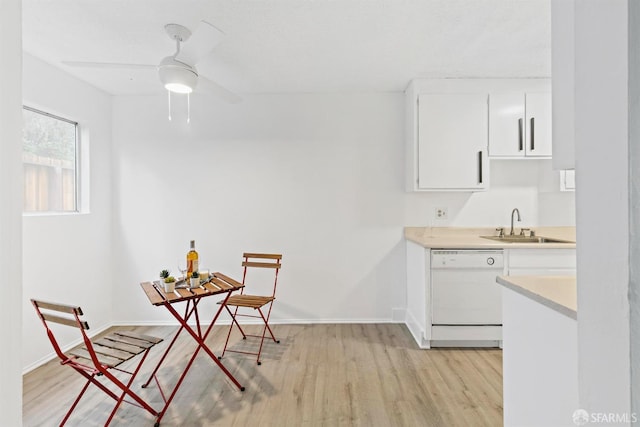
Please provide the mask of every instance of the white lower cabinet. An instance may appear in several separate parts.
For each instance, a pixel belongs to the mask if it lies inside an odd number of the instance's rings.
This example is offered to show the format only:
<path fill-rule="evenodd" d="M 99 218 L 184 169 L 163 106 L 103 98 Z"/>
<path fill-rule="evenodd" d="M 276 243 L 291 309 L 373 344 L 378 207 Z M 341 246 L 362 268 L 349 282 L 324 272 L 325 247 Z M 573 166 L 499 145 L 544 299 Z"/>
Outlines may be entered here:
<path fill-rule="evenodd" d="M 572 414 L 579 408 L 578 391 L 578 344 L 577 321 L 517 292 L 503 287 L 503 339 L 504 343 L 503 366 L 504 426 L 574 426 L 579 424 L 572 419 Z"/>
<path fill-rule="evenodd" d="M 556 275 L 563 276 L 576 274 L 576 253 L 575 249 L 508 249 L 506 254 L 507 262 L 507 275 Z"/>
<path fill-rule="evenodd" d="M 463 321 L 458 324 L 454 320 L 444 317 L 447 325 L 442 324 L 443 314 L 434 314 L 434 303 L 441 312 L 443 305 L 441 297 L 442 292 L 433 289 L 433 273 L 436 272 L 436 278 L 440 273 L 432 264 L 431 249 L 407 240 L 406 245 L 407 273 L 407 306 L 405 323 L 419 346 L 426 349 L 439 346 L 460 346 L 481 347 L 502 345 L 502 324 L 468 325 Z M 543 248 L 521 249 L 508 249 L 504 249 L 504 268 L 494 271 L 493 275 L 576 275 L 576 249 L 547 249 Z M 489 293 L 495 296 L 497 305 L 500 304 L 500 286 L 495 282 L 495 293 Z M 461 283 L 452 290 L 458 292 L 470 283 Z M 451 249 L 451 251 L 465 251 L 465 249 Z M 462 281 L 467 275 L 459 275 Z M 483 304 L 482 308 L 489 305 Z"/>

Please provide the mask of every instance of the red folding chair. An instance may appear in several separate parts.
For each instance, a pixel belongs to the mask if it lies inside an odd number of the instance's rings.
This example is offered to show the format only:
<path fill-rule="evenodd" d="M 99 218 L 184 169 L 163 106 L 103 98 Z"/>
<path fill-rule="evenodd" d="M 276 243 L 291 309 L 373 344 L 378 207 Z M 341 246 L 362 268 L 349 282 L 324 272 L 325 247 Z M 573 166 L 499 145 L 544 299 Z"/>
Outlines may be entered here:
<path fill-rule="evenodd" d="M 107 426 L 112 420 L 118 408 L 123 401 L 144 409 L 155 417 L 155 426 L 159 426 L 158 413 L 148 403 L 131 389 L 132 384 L 151 348 L 163 340 L 162 339 L 129 331 L 120 331 L 109 334 L 93 343 L 88 337 L 85 331 L 89 329 L 88 323 L 79 317 L 83 315 L 82 308 L 75 306 L 46 302 L 30 299 L 47 332 L 48 337 L 62 365 L 68 365 L 87 379 L 87 381 L 60 424 L 61 426 L 65 424 L 90 384 L 93 384 L 117 402 L 104 426 Z M 61 349 L 49 324 L 55 323 L 67 326 L 78 328 L 82 337 L 83 346 L 64 353 Z M 117 367 L 142 352 L 142 358 L 135 367 L 133 373 Z M 129 381 L 125 384 L 110 372 L 112 370 L 118 371 L 130 375 Z M 114 384 L 119 390 L 119 395 L 115 393 L 102 382 Z M 126 396 L 130 397 L 133 401 L 125 400 Z M 103 377 L 104 381 L 99 381 L 97 377 Z"/>
<path fill-rule="evenodd" d="M 272 340 L 276 343 L 281 342 L 276 339 L 269 324 L 270 315 L 276 293 L 278 274 L 281 267 L 282 254 L 244 253 L 243 256 L 244 260 L 242 264 L 244 269 L 242 282 L 245 287 L 241 289 L 240 294 L 232 295 L 228 298 L 225 306 L 232 319 L 221 358 L 224 356 L 225 352 L 231 352 L 255 355 L 257 356 L 257 364 L 261 365 L 260 358 L 266 333 L 268 331 Z M 247 274 L 249 269 L 274 269 L 273 287 L 270 295 L 257 295 L 245 293 L 247 286 Z M 258 352 L 254 352 L 229 349 L 228 344 L 234 325 L 238 328 L 245 340 L 248 336 L 260 339 Z M 248 317 L 261 319 L 263 324 L 262 333 L 258 335 L 247 334 L 238 322 L 238 317 Z M 242 313 L 242 309 L 250 309 L 257 311 L 258 315 Z M 268 304 L 268 309 L 265 317 L 264 309 Z M 233 312 L 230 307 L 234 308 Z"/>

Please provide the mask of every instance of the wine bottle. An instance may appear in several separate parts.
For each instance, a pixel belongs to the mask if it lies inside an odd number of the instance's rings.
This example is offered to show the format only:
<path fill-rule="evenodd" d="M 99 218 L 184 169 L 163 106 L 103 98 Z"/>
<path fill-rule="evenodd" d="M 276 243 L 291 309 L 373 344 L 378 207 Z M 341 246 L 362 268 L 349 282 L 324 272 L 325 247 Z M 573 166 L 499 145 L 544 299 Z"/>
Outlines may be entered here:
<path fill-rule="evenodd" d="M 198 270 L 198 265 L 199 257 L 198 253 L 195 249 L 195 241 L 191 239 L 190 244 L 190 249 L 186 256 L 187 264 L 187 271 L 186 276 L 187 280 L 191 277 L 193 272 Z"/>

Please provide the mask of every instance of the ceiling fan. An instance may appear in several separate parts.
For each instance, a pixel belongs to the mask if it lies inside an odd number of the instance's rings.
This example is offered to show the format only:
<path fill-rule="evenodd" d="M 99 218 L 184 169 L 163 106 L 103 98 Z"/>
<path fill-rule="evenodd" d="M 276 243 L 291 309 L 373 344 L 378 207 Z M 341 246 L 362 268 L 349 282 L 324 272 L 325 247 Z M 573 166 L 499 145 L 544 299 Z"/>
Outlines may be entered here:
<path fill-rule="evenodd" d="M 197 87 L 206 91 L 213 93 L 231 103 L 236 103 L 242 100 L 239 96 L 211 80 L 206 78 L 199 74 L 196 68 L 196 64 L 211 52 L 224 36 L 223 32 L 211 24 L 202 20 L 193 33 L 184 26 L 173 23 L 165 25 L 165 30 L 171 39 L 176 41 L 176 52 L 172 55 L 163 58 L 158 65 L 145 64 L 96 62 L 74 61 L 62 61 L 63 64 L 74 67 L 94 68 L 153 69 L 157 70 L 160 80 L 169 93 L 176 93 L 189 94 Z"/>

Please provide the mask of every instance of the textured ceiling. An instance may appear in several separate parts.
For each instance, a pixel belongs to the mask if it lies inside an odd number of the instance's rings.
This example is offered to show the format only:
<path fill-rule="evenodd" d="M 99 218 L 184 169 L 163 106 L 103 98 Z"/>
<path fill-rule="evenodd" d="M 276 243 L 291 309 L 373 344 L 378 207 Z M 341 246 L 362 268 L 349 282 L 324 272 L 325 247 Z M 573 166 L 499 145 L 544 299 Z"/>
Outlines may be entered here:
<path fill-rule="evenodd" d="M 174 42 L 164 32 L 164 24 L 175 22 L 193 29 L 200 20 L 206 20 L 225 32 L 226 36 L 209 57 L 197 64 L 200 73 L 237 93 L 294 92 L 335 92 L 402 91 L 413 77 L 518 77 L 550 75 L 550 0 L 170 0 L 23 0 L 23 45 L 25 51 L 74 75 L 111 94 L 149 94 L 162 92 L 155 70 L 91 69 L 70 68 L 60 63 L 64 60 L 155 64 L 175 50 Z"/>

